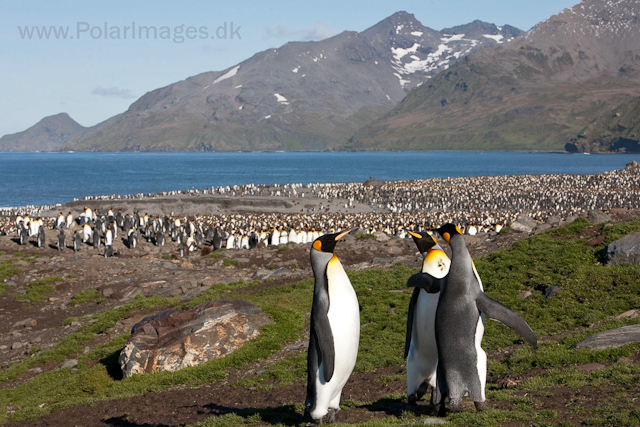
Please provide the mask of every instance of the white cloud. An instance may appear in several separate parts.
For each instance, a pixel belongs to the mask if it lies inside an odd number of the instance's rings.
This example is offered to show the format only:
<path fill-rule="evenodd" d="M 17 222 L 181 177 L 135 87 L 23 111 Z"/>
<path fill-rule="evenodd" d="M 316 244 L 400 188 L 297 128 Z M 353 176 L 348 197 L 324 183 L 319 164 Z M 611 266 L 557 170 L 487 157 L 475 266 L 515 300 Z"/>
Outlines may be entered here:
<path fill-rule="evenodd" d="M 265 39 L 278 38 L 285 38 L 289 40 L 314 41 L 325 39 L 338 34 L 340 31 L 329 26 L 321 22 L 319 22 L 310 28 L 292 29 L 283 23 L 276 26 L 268 26 L 264 28 L 263 37 Z"/>
<path fill-rule="evenodd" d="M 123 89 L 115 87 L 104 88 L 100 86 L 96 86 L 91 92 L 92 96 L 93 95 L 118 98 L 127 99 L 136 98 L 136 96 L 132 94 L 130 89 Z"/>

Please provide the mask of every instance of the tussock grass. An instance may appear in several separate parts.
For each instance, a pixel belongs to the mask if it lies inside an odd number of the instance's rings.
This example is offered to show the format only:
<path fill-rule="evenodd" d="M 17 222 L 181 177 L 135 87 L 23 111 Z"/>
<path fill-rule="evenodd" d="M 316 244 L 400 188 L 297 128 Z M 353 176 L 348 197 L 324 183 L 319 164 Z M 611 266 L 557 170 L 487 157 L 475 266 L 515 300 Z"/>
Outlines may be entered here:
<path fill-rule="evenodd" d="M 34 281 L 28 284 L 25 295 L 16 295 L 15 298 L 28 300 L 32 302 L 41 302 L 48 299 L 49 295 L 56 291 L 54 283 L 59 282 L 64 280 L 62 276 L 53 276 Z"/>
<path fill-rule="evenodd" d="M 80 304 L 92 301 L 101 300 L 103 299 L 99 292 L 96 290 L 86 290 L 88 291 L 81 292 L 77 294 L 73 295 L 69 303 L 70 306 L 74 306 Z"/>

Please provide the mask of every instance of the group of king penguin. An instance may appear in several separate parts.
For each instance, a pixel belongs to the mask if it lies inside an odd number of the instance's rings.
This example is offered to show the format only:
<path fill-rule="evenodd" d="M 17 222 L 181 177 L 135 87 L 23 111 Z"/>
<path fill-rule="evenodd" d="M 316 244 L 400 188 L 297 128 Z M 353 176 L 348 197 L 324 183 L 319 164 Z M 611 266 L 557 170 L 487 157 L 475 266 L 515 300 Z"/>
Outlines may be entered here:
<path fill-rule="evenodd" d="M 512 310 L 487 296 L 467 247 L 462 233 L 456 225 L 448 223 L 430 232 L 437 232 L 450 245 L 452 256 L 450 260 L 431 233 L 409 231 L 423 257 L 422 270 L 408 279 L 407 286 L 415 288 L 409 304 L 404 355 L 407 365 L 407 396 L 410 405 L 414 405 L 431 389 L 431 403 L 439 406 L 437 415 L 446 416 L 445 397 L 449 399 L 450 412 L 459 412 L 463 398 L 468 394 L 478 411 L 485 409 L 486 355 L 481 345 L 486 317 L 499 321 L 518 332 L 530 345 L 537 345 L 537 337 L 525 320 Z M 310 255 L 315 282 L 310 323 L 310 333 L 307 362 L 307 385 L 305 405 L 305 417 L 313 419 L 317 424 L 335 422 L 342 391 L 355 366 L 358 351 L 360 330 L 359 306 L 357 296 L 344 269 L 334 252 L 337 242 L 350 232 L 346 232 L 322 235 L 313 242 Z"/>

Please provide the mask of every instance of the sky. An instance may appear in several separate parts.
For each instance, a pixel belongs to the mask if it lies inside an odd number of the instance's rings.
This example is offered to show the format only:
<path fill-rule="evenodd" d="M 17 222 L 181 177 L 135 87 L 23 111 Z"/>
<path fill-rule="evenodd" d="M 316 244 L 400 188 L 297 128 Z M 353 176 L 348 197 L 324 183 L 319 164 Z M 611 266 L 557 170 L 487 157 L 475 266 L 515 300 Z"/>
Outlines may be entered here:
<path fill-rule="evenodd" d="M 509 24 L 526 31 L 539 22 L 575 4 L 579 0 L 357 0 L 306 0 L 271 2 L 248 0 L 235 2 L 204 0 L 161 1 L 138 0 L 3 0 L 0 4 L 0 136 L 25 130 L 46 116 L 65 112 L 83 126 L 92 126 L 128 109 L 129 105 L 147 92 L 203 72 L 224 70 L 263 50 L 280 46 L 289 41 L 321 40 L 343 31 L 362 31 L 400 10 L 412 13 L 424 25 L 436 30 L 468 23 L 476 19 L 499 25 Z M 42 33 L 42 29 L 49 31 L 49 39 Z"/>

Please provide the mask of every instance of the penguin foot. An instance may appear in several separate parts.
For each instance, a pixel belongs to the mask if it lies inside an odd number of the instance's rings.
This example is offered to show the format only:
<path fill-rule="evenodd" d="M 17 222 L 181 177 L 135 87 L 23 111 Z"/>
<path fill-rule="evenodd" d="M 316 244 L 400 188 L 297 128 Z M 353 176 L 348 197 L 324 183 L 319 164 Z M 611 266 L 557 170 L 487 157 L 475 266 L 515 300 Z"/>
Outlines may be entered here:
<path fill-rule="evenodd" d="M 480 412 L 481 411 L 485 410 L 487 407 L 487 406 L 486 402 L 474 402 L 474 403 L 476 410 Z"/>
<path fill-rule="evenodd" d="M 417 393 L 413 393 L 407 397 L 408 401 L 408 404 L 411 406 L 417 406 L 417 405 L 418 400 L 421 400 L 417 397 Z"/>
<path fill-rule="evenodd" d="M 330 408 L 328 409 L 328 413 L 326 416 L 326 422 L 329 424 L 335 423 L 336 422 L 337 414 L 339 410 L 339 408 Z"/>
<path fill-rule="evenodd" d="M 446 407 L 444 399 L 445 398 L 441 399 L 437 413 L 437 416 L 441 417 L 445 417 L 446 415 Z"/>

